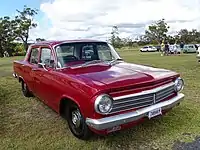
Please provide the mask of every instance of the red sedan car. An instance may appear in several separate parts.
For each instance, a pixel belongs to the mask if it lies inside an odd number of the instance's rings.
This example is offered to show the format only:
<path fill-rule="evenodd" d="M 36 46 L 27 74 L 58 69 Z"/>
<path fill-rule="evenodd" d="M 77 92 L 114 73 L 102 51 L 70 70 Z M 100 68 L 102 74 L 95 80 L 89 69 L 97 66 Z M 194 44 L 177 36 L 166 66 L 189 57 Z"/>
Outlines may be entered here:
<path fill-rule="evenodd" d="M 23 94 L 27 97 L 34 95 L 43 101 L 47 105 L 65 118 L 71 131 L 77 138 L 85 140 L 89 137 L 92 132 L 99 134 L 105 134 L 133 126 L 147 118 L 151 118 L 163 114 L 180 103 L 185 95 L 179 92 L 183 89 L 184 83 L 179 74 L 175 72 L 163 69 L 156 68 L 135 64 L 128 63 L 123 60 L 111 45 L 104 41 L 86 40 L 75 40 L 71 41 L 56 41 L 36 43 L 30 46 L 24 60 L 20 61 L 14 61 L 13 67 L 14 71 L 13 76 L 18 79 L 21 84 Z"/>

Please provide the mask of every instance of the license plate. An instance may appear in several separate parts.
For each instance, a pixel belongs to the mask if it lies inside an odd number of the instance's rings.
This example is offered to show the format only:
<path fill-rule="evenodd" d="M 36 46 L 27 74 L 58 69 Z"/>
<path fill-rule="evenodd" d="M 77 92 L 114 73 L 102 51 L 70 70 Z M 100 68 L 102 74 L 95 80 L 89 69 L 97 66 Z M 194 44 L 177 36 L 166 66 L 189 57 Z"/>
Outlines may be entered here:
<path fill-rule="evenodd" d="M 150 119 L 156 116 L 161 115 L 162 115 L 162 113 L 161 108 L 156 108 L 158 109 L 155 109 L 149 112 L 148 115 L 149 120 Z"/>

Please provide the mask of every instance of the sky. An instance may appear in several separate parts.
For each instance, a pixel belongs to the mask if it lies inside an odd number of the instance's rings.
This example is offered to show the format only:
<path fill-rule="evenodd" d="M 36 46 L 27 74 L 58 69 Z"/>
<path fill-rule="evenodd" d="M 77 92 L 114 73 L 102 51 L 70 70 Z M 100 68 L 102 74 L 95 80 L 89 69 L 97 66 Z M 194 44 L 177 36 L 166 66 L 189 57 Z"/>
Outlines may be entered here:
<path fill-rule="evenodd" d="M 200 30 L 200 0 L 2 0 L 0 7 L 0 17 L 5 16 L 14 16 L 16 13 L 16 9 L 22 10 L 23 6 L 26 5 L 29 7 L 38 9 L 39 13 L 34 19 L 38 24 L 37 28 L 32 30 L 31 31 L 29 40 L 34 40 L 39 37 L 49 40 L 78 39 L 77 38 L 97 39 L 106 40 L 111 36 L 110 34 L 113 25 L 117 25 L 119 29 L 119 33 L 120 37 L 136 38 L 136 36 L 143 35 L 148 26 L 149 25 L 157 20 L 164 18 L 170 27 L 169 33 L 174 34 L 181 29 L 185 28 L 189 30 L 194 28 Z"/>

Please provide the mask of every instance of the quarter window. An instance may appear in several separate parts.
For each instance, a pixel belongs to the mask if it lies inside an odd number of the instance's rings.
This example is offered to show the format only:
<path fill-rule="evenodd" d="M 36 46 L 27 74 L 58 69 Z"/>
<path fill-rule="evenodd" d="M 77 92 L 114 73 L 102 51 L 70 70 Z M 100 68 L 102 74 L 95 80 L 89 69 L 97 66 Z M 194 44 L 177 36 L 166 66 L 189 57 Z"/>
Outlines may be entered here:
<path fill-rule="evenodd" d="M 30 63 L 34 64 L 38 64 L 39 53 L 39 49 L 38 48 L 34 48 L 31 50 Z"/>

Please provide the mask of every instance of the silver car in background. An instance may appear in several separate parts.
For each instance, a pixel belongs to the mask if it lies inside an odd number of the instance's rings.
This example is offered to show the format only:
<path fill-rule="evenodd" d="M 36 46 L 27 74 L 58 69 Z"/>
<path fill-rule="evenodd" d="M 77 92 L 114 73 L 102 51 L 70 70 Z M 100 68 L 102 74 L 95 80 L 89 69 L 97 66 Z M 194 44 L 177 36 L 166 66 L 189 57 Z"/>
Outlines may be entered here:
<path fill-rule="evenodd" d="M 169 52 L 172 54 L 180 54 L 181 53 L 181 49 L 179 45 L 169 45 Z"/>

